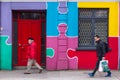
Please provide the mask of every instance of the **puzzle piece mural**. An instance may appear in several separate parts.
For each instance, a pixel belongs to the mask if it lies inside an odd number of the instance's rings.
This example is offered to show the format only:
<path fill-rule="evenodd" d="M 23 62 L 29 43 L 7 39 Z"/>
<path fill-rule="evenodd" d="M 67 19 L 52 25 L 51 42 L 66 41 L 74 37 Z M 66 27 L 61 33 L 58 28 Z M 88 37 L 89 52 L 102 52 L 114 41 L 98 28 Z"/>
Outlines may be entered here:
<path fill-rule="evenodd" d="M 76 58 L 73 58 L 75 59 L 69 57 L 68 55 L 67 57 L 67 51 L 70 47 L 71 48 L 75 49 L 77 46 L 77 32 L 78 34 L 77 30 L 79 29 L 75 28 L 78 26 L 74 26 L 73 28 L 73 25 L 77 24 L 78 21 L 77 20 L 76 22 L 77 18 L 78 17 L 70 17 L 70 15 L 74 15 L 75 13 L 77 16 L 77 3 L 70 3 L 63 1 L 62 1 L 58 3 L 54 3 L 54 6 L 53 3 L 49 3 L 48 4 L 48 19 L 50 19 L 50 21 L 52 23 L 47 23 L 49 27 L 48 26 L 47 33 L 47 48 L 52 48 L 54 51 L 54 57 L 51 57 L 51 58 L 47 56 L 47 69 L 49 70 L 53 70 L 70 69 L 77 69 L 78 67 L 78 62 Z M 52 9 L 52 13 L 53 15 L 54 13 L 54 18 L 52 16 L 52 20 L 49 17 L 51 17 L 52 15 L 50 16 L 49 9 L 51 9 Z M 53 21 L 55 20 L 53 19 L 57 19 L 57 23 L 56 20 L 53 24 L 51 21 L 54 20 Z M 74 18 L 75 20 L 74 24 L 73 22 L 72 24 L 71 21 Z M 58 10 L 56 10 L 56 7 L 58 7 Z M 52 7 L 53 8 L 51 8 L 50 4 L 51 5 L 53 6 Z M 70 11 L 68 14 L 68 10 Z M 57 29 L 57 33 L 56 31 L 55 29 Z M 75 8 L 76 10 L 74 13 Z M 69 6 L 69 7 L 67 6 L 68 4 Z M 56 13 L 57 11 L 57 15 Z M 69 21 L 68 19 L 69 17 Z"/>
<path fill-rule="evenodd" d="M 71 69 L 93 69 L 95 65 L 96 58 L 96 54 L 95 50 L 82 50 L 76 51 L 76 49 L 78 46 L 78 8 L 105 8 L 105 7 L 109 8 L 109 27 L 109 44 L 112 49 L 112 51 L 107 56 L 107 58 L 110 62 L 110 67 L 113 69 L 117 69 L 119 64 L 118 59 L 118 48 L 118 31 L 119 33 L 118 26 L 118 9 L 119 11 L 118 6 L 119 3 L 113 2 L 107 3 L 101 2 L 97 3 L 77 2 L 79 3 L 75 2 L 57 1 L 59 2 L 38 2 L 32 3 L 28 2 L 24 3 L 25 2 L 17 3 L 18 2 L 13 3 L 7 2 L 8 3 L 2 2 L 0 3 L 1 5 L 1 16 L 2 14 L 0 21 L 1 19 L 1 25 L 0 25 L 3 29 L 3 30 L 0 37 L 1 38 L 0 47 L 0 68 L 3 69 L 12 69 L 12 24 L 12 11 L 15 10 L 46 10 L 47 14 L 46 33 L 46 66 L 47 70 L 52 70 Z M 114 14 L 116 16 L 110 16 Z M 98 5 L 93 5 L 96 4 Z M 114 62 L 114 66 L 113 64 Z"/>
<path fill-rule="evenodd" d="M 0 36 L 1 41 L 0 46 L 1 44 L 0 48 L 1 47 L 0 59 L 2 60 L 0 60 L 1 66 L 0 64 L 1 68 L 1 69 L 5 69 L 10 70 L 12 69 L 12 56 L 11 58 L 12 54 L 11 55 L 12 50 L 11 52 L 12 48 L 11 50 L 12 46 L 11 44 L 8 44 L 8 38 L 10 37 L 6 36 Z"/>
<path fill-rule="evenodd" d="M 54 49 L 50 48 L 47 48 L 46 52 L 46 56 L 51 58 L 54 57 Z"/>
<path fill-rule="evenodd" d="M 76 56 L 76 50 L 74 49 L 68 49 L 67 52 L 68 57 L 69 61 L 69 69 L 75 69 L 73 70 L 78 69 L 78 56 Z"/>

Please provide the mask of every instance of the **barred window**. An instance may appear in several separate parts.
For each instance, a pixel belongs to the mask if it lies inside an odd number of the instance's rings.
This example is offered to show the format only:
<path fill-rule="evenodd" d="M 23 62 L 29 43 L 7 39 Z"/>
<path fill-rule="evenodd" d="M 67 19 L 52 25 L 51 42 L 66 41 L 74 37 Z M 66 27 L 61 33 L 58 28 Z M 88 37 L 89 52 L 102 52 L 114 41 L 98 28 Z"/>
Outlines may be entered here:
<path fill-rule="evenodd" d="M 106 42 L 108 42 L 108 15 L 109 9 L 107 8 L 102 9 L 100 8 L 79 8 L 79 12 L 78 13 L 79 17 L 78 20 L 79 18 L 79 23 L 78 28 L 79 26 L 78 34 L 79 32 L 78 37 L 78 49 L 85 49 L 85 50 L 89 49 L 93 50 L 91 49 L 95 49 L 95 44 L 94 37 L 95 35 L 99 35 L 102 40 Z"/>

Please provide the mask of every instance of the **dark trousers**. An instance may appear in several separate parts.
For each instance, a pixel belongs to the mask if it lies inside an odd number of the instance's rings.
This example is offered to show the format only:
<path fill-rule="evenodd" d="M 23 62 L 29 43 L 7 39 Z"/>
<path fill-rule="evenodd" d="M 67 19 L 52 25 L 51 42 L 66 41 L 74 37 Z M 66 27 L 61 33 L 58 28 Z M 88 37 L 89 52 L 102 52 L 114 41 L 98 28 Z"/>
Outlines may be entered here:
<path fill-rule="evenodd" d="M 93 74 L 95 74 L 99 67 L 99 64 L 102 59 L 102 57 L 98 57 L 98 59 L 96 63 L 96 66 L 93 72 Z M 106 73 L 111 74 L 111 72 L 109 71 Z"/>

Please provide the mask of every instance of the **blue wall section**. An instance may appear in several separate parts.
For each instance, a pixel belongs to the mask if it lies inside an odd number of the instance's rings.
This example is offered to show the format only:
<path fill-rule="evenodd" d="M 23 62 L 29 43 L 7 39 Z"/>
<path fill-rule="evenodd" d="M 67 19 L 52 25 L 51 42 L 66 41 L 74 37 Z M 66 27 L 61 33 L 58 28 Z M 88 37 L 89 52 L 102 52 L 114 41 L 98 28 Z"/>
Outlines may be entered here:
<path fill-rule="evenodd" d="M 77 2 L 69 2 L 68 5 L 68 27 L 67 36 L 73 37 L 78 36 L 78 11 Z"/>
<path fill-rule="evenodd" d="M 58 24 L 57 17 L 58 13 L 57 6 L 58 8 L 58 3 L 56 2 L 48 2 L 47 7 L 47 36 L 58 36 L 58 33 L 59 35 L 57 28 Z"/>
<path fill-rule="evenodd" d="M 48 2 L 47 13 L 47 36 L 58 36 L 59 34 L 58 30 L 57 29 L 57 28 L 60 22 L 61 23 L 66 23 L 68 25 L 67 36 L 74 37 L 78 36 L 78 13 L 77 2 L 68 2 L 67 5 L 68 9 L 68 13 L 64 14 L 62 14 L 58 13 L 58 3 L 56 2 Z"/>

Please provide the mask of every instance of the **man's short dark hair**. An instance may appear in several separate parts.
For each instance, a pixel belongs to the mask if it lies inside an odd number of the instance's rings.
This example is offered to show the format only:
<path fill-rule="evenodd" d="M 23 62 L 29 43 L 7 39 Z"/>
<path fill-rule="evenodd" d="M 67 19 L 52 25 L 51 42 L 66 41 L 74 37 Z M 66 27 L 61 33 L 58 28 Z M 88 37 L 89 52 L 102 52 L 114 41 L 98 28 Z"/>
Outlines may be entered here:
<path fill-rule="evenodd" d="M 100 36 L 99 35 L 95 35 L 95 37 L 100 38 Z"/>
<path fill-rule="evenodd" d="M 31 37 L 29 37 L 28 40 L 35 40 Z"/>

